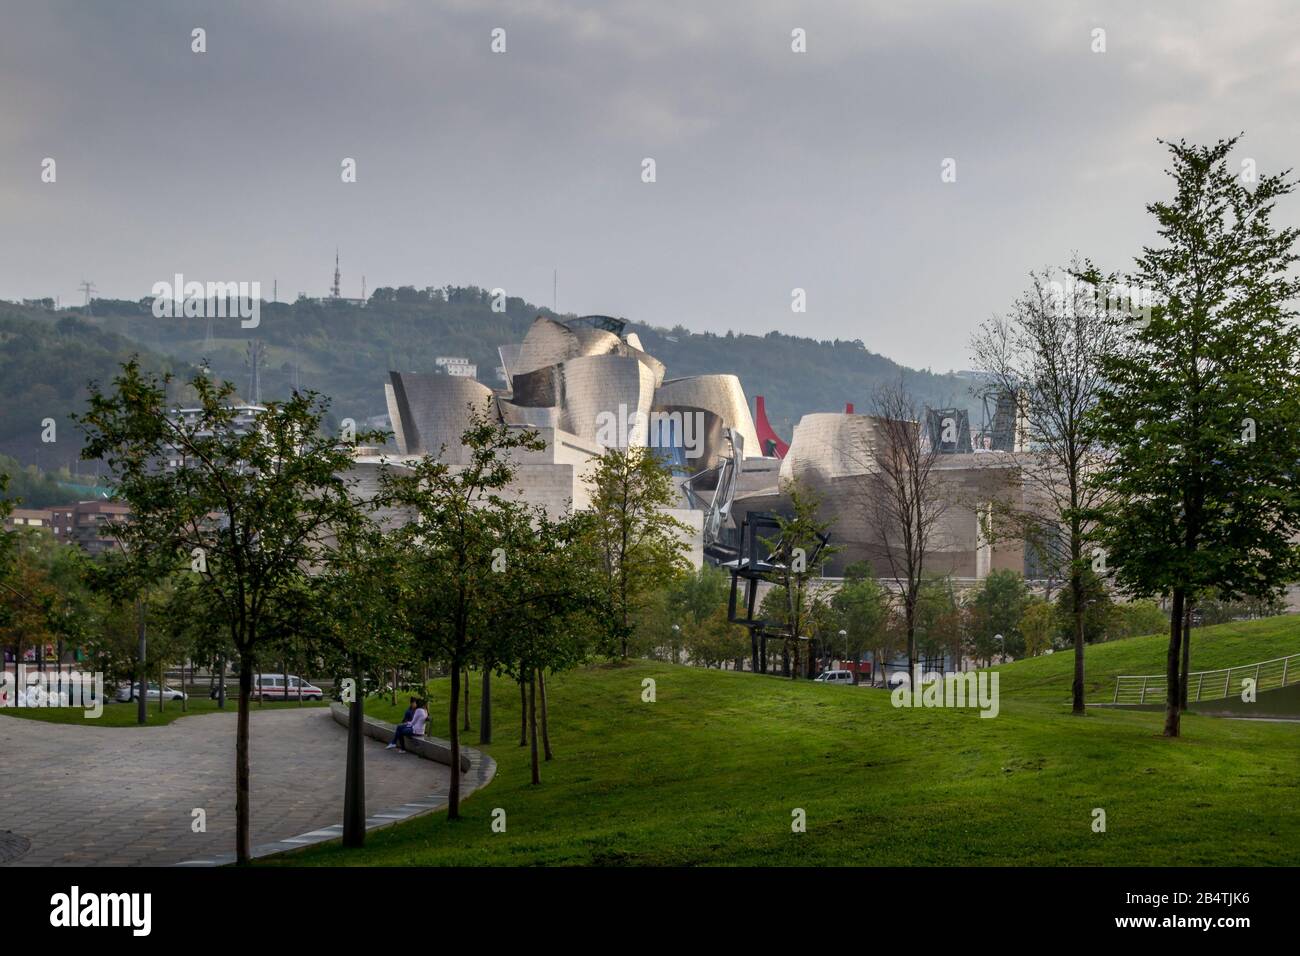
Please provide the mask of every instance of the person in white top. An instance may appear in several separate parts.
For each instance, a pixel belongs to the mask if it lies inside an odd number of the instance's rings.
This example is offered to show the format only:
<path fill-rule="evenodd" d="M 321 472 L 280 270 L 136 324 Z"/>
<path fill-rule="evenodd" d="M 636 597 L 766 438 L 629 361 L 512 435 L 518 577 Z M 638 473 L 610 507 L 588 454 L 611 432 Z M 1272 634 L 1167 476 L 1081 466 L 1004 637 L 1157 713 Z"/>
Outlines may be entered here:
<path fill-rule="evenodd" d="M 386 749 L 397 749 L 399 753 L 407 753 L 404 742 L 406 737 L 422 736 L 428 719 L 428 713 L 425 700 L 418 698 L 415 702 L 415 709 L 410 722 L 403 722 L 397 725 L 392 741 L 388 744 Z"/>

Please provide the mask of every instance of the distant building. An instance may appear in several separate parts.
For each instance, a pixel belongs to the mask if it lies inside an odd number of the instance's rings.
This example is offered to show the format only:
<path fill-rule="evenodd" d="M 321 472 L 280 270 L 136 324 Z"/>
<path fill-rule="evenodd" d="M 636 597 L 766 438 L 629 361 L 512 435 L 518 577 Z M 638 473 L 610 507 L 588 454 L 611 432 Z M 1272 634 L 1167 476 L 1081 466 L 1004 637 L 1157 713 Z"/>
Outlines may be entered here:
<path fill-rule="evenodd" d="M 93 556 L 118 547 L 117 543 L 105 527 L 107 522 L 124 520 L 130 517 L 130 506 L 116 502 L 97 500 L 48 508 L 51 519 L 50 526 L 56 538 L 67 543 L 74 543 Z"/>
<path fill-rule="evenodd" d="M 12 512 L 3 519 L 3 527 L 9 531 L 25 528 L 42 528 L 52 530 L 53 518 L 50 509 L 34 509 L 14 508 Z"/>

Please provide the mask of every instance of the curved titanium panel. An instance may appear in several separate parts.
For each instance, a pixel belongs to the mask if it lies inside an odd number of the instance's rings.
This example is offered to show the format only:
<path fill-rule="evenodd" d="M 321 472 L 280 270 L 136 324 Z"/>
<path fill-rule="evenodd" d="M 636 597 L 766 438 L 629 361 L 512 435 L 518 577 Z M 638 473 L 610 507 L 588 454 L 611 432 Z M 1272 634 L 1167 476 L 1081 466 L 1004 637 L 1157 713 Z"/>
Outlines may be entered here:
<path fill-rule="evenodd" d="M 559 428 L 583 438 L 611 447 L 620 438 L 634 444 L 645 444 L 648 436 L 649 413 L 654 392 L 654 376 L 651 369 L 634 357 L 619 355 L 597 355 L 574 358 L 555 367 L 556 404 L 559 408 Z M 615 426 L 611 437 L 610 424 Z"/>
<path fill-rule="evenodd" d="M 656 387 L 663 379 L 665 368 L 661 362 L 606 328 L 588 326 L 579 320 L 570 326 L 545 317 L 538 317 L 529 328 L 510 373 L 512 377 L 536 372 L 574 358 L 598 355 L 619 355 L 636 357 L 650 368 L 655 376 Z"/>
<path fill-rule="evenodd" d="M 762 453 L 752 418 L 738 377 L 731 374 L 708 374 L 664 381 L 655 392 L 654 407 L 667 409 L 677 407 L 704 409 L 719 417 L 725 426 L 736 431 L 743 441 L 743 452 L 746 457 L 759 457 Z M 715 455 L 722 449 L 714 448 L 710 452 Z"/>
<path fill-rule="evenodd" d="M 486 409 L 495 412 L 492 390 L 473 379 L 437 374 L 390 372 L 394 403 L 400 422 L 400 431 L 408 454 L 439 454 L 439 449 L 445 446 L 443 460 L 456 465 L 468 460 L 462 441 L 463 433 L 470 423 L 472 411 Z"/>

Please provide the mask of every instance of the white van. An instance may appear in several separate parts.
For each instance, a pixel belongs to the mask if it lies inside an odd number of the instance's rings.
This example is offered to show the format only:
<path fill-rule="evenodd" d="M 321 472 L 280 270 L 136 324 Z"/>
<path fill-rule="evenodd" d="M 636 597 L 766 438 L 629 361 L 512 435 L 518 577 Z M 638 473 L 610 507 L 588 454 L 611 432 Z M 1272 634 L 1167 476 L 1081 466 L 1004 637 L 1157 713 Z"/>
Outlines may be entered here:
<path fill-rule="evenodd" d="M 814 679 L 814 682 L 832 683 L 839 684 L 853 684 L 853 672 L 846 670 L 825 670 Z"/>

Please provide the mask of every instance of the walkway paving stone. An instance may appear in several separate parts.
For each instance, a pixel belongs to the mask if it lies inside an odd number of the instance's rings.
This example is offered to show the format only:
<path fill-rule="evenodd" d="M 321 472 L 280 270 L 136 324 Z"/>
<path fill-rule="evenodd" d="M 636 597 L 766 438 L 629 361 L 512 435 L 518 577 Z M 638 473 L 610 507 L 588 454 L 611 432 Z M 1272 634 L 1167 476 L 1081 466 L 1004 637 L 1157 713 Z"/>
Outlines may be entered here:
<path fill-rule="evenodd" d="M 233 859 L 235 712 L 197 715 L 159 727 L 109 728 L 56 724 L 0 715 L 0 865 L 156 865 L 228 862 Z M 346 731 L 331 718 L 328 707 L 259 711 L 255 707 L 250 715 L 252 840 L 257 855 L 330 837 L 297 838 L 319 831 L 339 836 L 344 790 Z M 428 802 L 432 793 L 446 794 L 451 768 L 431 761 L 385 751 L 381 743 L 366 739 L 367 810 L 375 824 L 392 824 L 404 805 Z M 478 759 L 463 781 L 484 783 L 491 775 Z M 193 809 L 206 810 L 206 832 L 192 832 Z M 15 857 L 24 840 L 31 846 Z"/>

